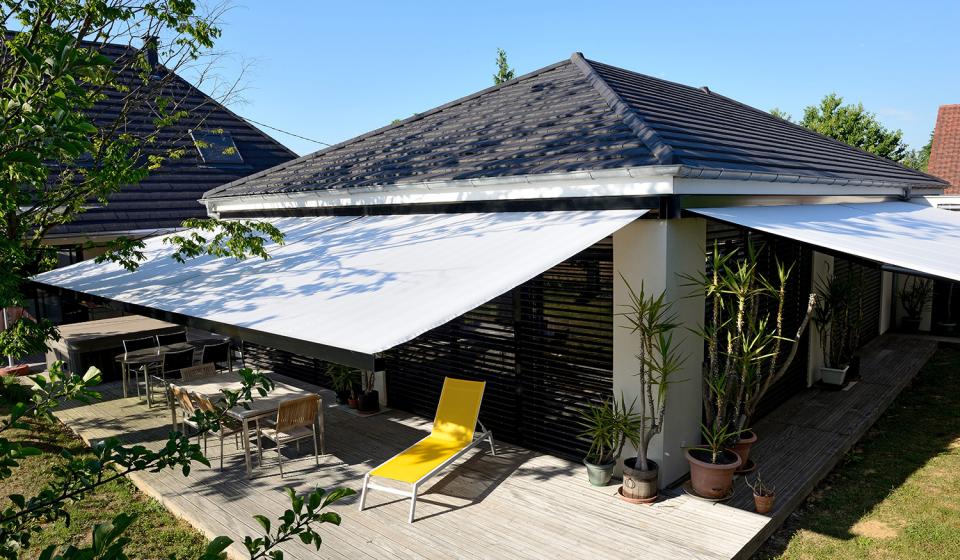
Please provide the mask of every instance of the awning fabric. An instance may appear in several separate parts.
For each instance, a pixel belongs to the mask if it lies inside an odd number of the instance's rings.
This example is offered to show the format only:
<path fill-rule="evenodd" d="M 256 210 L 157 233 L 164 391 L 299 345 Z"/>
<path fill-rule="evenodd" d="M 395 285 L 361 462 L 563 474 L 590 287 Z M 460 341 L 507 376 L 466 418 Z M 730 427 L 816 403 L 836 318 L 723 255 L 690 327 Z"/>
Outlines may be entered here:
<path fill-rule="evenodd" d="M 137 271 L 129 272 L 115 264 L 86 261 L 33 277 L 36 282 L 123 302 L 369 355 L 401 344 L 484 303 L 560 263 L 643 215 L 646 210 L 610 210 L 604 211 L 527 212 L 369 216 L 296 217 L 270 220 L 286 235 L 284 246 L 269 245 L 270 260 L 200 257 L 181 265 L 170 258 L 171 248 L 160 237 L 147 240 L 146 260 Z"/>
<path fill-rule="evenodd" d="M 960 259 L 955 258 L 960 245 L 960 213 L 907 202 L 881 202 L 877 203 L 825 204 L 691 209 L 692 212 L 711 218 L 802 242 L 827 250 L 843 253 L 941 278 L 960 281 Z"/>

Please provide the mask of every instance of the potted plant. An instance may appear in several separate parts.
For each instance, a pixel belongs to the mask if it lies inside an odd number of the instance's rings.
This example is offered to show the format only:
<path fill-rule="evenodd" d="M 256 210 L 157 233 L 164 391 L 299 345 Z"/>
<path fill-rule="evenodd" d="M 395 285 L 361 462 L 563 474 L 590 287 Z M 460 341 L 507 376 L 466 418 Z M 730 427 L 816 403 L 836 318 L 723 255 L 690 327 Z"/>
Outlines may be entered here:
<path fill-rule="evenodd" d="M 862 297 L 858 288 L 850 278 L 835 275 L 828 269 L 818 279 L 816 288 L 817 296 L 812 319 L 818 330 L 822 362 L 820 369 L 821 380 L 828 385 L 843 385 L 855 353 L 859 346 L 859 333 L 862 320 Z"/>
<path fill-rule="evenodd" d="M 665 301 L 665 293 L 661 292 L 658 296 L 646 294 L 642 282 L 638 294 L 621 275 L 628 291 L 630 301 L 625 312 L 620 314 L 628 320 L 625 326 L 638 336 L 638 366 L 639 392 L 638 441 L 628 437 L 638 450 L 635 456 L 624 459 L 623 468 L 623 484 L 618 492 L 624 500 L 634 503 L 650 503 L 657 499 L 659 486 L 659 465 L 648 457 L 649 446 L 653 437 L 662 431 L 668 386 L 675 382 L 672 378 L 682 365 L 683 359 L 673 345 L 672 330 L 677 327 L 676 318 L 670 311 L 671 304 Z"/>
<path fill-rule="evenodd" d="M 764 483 L 758 471 L 755 481 L 752 484 L 745 476 L 744 480 L 746 485 L 752 490 L 753 494 L 756 512 L 760 514 L 768 514 L 772 509 L 775 499 L 775 492 L 773 487 Z"/>
<path fill-rule="evenodd" d="M 583 462 L 586 467 L 590 484 L 594 486 L 606 486 L 611 479 L 617 460 L 621 453 L 627 439 L 638 440 L 638 417 L 632 411 L 635 401 L 628 409 L 622 395 L 620 400 L 608 399 L 599 404 L 592 404 L 580 412 L 581 418 L 580 423 L 584 429 L 579 437 L 591 443 Z"/>
<path fill-rule="evenodd" d="M 906 314 L 901 323 L 902 330 L 909 333 L 915 333 L 919 331 L 923 313 L 926 308 L 932 289 L 932 282 L 928 279 L 911 276 L 904 283 L 898 291 L 898 299 Z"/>
<path fill-rule="evenodd" d="M 356 402 L 357 398 L 357 394 L 354 390 L 354 386 L 359 379 L 358 373 L 356 369 L 337 364 L 329 364 L 327 370 L 331 380 L 332 387 L 336 394 L 339 404 L 348 404 L 351 399 Z"/>
<path fill-rule="evenodd" d="M 703 446 L 687 449 L 685 454 L 690 466 L 691 487 L 696 495 L 710 499 L 725 499 L 731 495 L 734 475 L 742 463 L 741 457 L 727 447 L 735 441 L 739 434 L 729 429 L 727 425 L 713 426 L 704 424 L 700 427 L 704 442 Z"/>
<path fill-rule="evenodd" d="M 361 373 L 362 381 L 362 391 L 359 396 L 358 411 L 368 413 L 378 412 L 380 410 L 379 399 L 379 392 L 374 388 L 375 376 L 373 371 L 364 371 Z"/>
<path fill-rule="evenodd" d="M 685 276 L 705 297 L 710 310 L 706 323 L 696 332 L 705 340 L 706 352 L 703 376 L 704 436 L 705 442 L 723 440 L 740 458 L 742 472 L 754 467 L 749 458 L 752 445 L 757 441 L 757 436 L 750 428 L 756 409 L 769 389 L 786 374 L 797 353 L 802 336 L 812 316 L 817 296 L 810 293 L 806 312 L 795 332 L 787 335 L 783 322 L 789 279 L 794 266 L 776 261 L 776 275 L 770 278 L 758 271 L 759 259 L 763 250 L 748 242 L 744 251 L 733 250 L 723 254 L 715 244 L 711 257 L 711 271 L 697 276 Z M 691 460 L 691 469 L 696 468 Z"/>

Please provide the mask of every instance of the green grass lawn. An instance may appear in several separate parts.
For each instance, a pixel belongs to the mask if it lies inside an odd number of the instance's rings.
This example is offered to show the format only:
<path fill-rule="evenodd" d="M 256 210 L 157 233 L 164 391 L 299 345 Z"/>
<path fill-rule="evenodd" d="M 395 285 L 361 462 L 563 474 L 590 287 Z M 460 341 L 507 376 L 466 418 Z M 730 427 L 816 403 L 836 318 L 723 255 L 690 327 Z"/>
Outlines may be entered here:
<path fill-rule="evenodd" d="M 960 346 L 943 346 L 920 373 L 912 386 L 906 389 L 859 444 L 819 486 L 801 508 L 758 554 L 757 558 L 812 559 L 881 559 L 900 558 L 914 560 L 960 558 Z"/>
<path fill-rule="evenodd" d="M 81 501 L 67 507 L 72 519 L 69 527 L 63 520 L 50 524 L 34 536 L 31 548 L 20 558 L 36 558 L 42 549 L 52 544 L 63 546 L 88 542 L 90 531 L 94 524 L 109 521 L 118 513 L 125 512 L 136 515 L 137 519 L 127 532 L 133 541 L 126 550 L 129 556 L 136 559 L 167 558 L 171 553 L 182 559 L 197 557 L 206 546 L 206 539 L 189 525 L 171 514 L 157 501 L 140 493 L 127 479 L 120 479 L 105 485 Z M 0 489 L 5 499 L 11 494 L 33 495 L 50 480 L 52 466 L 63 460 L 59 454 L 63 448 L 78 456 L 87 449 L 84 443 L 60 423 L 40 421 L 31 423 L 31 430 L 12 430 L 5 434 L 8 439 L 43 449 L 43 455 L 26 458 L 11 478 L 0 480 Z M 7 414 L 9 403 L 8 397 L 0 394 L 0 414 Z"/>

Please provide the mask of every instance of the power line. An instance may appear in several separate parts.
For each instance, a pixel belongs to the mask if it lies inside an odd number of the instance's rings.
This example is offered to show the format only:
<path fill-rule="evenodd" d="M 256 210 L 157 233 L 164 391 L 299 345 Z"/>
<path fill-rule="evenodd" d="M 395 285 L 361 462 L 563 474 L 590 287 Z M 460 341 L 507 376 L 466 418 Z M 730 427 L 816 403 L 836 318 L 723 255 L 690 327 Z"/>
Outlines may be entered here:
<path fill-rule="evenodd" d="M 310 138 L 294 133 L 263 123 L 257 121 L 245 116 L 240 117 L 251 123 L 294 137 L 328 147 L 333 145 L 328 143 Z"/>

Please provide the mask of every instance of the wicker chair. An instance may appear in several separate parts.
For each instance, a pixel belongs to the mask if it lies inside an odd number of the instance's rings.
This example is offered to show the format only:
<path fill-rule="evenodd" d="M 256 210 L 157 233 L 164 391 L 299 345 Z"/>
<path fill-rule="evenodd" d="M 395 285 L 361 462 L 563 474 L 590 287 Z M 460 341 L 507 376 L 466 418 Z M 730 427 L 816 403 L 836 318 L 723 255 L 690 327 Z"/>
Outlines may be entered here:
<path fill-rule="evenodd" d="M 314 446 L 315 462 L 319 466 L 319 450 L 316 423 L 320 399 L 319 395 L 310 396 L 287 400 L 280 403 L 275 423 L 271 426 L 263 427 L 257 424 L 257 431 L 258 457 L 262 465 L 262 448 L 261 439 L 265 437 L 275 442 L 281 476 L 283 477 L 282 445 L 287 443 L 296 442 L 298 453 L 300 448 L 300 441 L 312 437 Z"/>
<path fill-rule="evenodd" d="M 180 414 L 180 422 L 175 421 L 175 429 L 178 430 L 180 425 L 191 428 L 196 431 L 198 446 L 202 435 L 199 430 L 199 426 L 191 419 L 196 412 L 197 408 L 189 392 L 172 385 L 170 390 L 175 401 L 177 403 Z"/>

